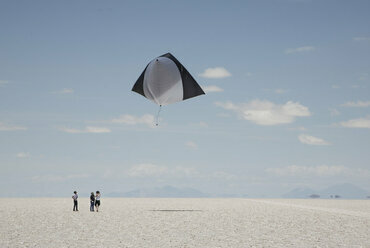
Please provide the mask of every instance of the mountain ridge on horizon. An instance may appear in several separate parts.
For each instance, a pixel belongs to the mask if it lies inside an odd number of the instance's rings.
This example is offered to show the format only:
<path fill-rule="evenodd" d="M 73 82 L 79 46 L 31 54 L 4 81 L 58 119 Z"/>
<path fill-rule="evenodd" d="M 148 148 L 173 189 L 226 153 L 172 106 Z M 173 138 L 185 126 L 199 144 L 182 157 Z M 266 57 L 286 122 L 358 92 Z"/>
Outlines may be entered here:
<path fill-rule="evenodd" d="M 200 190 L 188 187 L 183 188 L 167 185 L 162 187 L 146 188 L 139 188 L 124 192 L 117 191 L 104 194 L 108 197 L 121 197 L 144 198 L 161 198 L 159 197 L 168 198 L 232 198 L 252 198 L 247 194 L 211 194 L 200 191 Z M 329 199 L 335 195 L 345 199 L 365 199 L 370 196 L 370 192 L 355 185 L 348 183 L 341 184 L 336 184 L 319 190 L 315 190 L 308 187 L 295 188 L 280 196 L 283 198 L 298 198 L 302 199 L 306 198 L 310 198 L 310 195 L 315 194 L 319 195 L 322 199 Z M 266 198 L 266 196 L 259 196 L 259 197 Z M 257 196 L 253 196 L 253 198 L 259 198 Z"/>
<path fill-rule="evenodd" d="M 370 196 L 370 192 L 353 184 L 349 183 L 344 183 L 340 184 L 336 184 L 319 190 L 315 190 L 308 187 L 301 187 L 295 188 L 288 192 L 282 195 L 283 198 L 308 198 L 312 195 L 317 195 L 321 198 L 325 199 L 329 199 L 334 197 L 339 196 L 338 198 L 351 199 L 365 199 Z"/>

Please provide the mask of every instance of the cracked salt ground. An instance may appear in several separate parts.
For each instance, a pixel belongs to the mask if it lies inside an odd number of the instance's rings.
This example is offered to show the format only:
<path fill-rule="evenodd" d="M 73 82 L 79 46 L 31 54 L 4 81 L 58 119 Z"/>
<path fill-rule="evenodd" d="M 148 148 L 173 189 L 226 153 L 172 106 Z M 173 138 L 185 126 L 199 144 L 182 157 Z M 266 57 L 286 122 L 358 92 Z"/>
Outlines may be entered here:
<path fill-rule="evenodd" d="M 80 199 L 80 212 L 73 212 L 71 200 L 58 198 L 41 198 L 37 199 L 5 199 L 6 204 L 0 211 L 0 248 L 34 247 L 195 247 L 370 247 L 370 201 L 342 200 L 294 200 L 272 199 L 255 200 L 251 199 L 133 199 L 105 198 L 99 212 L 90 212 L 88 208 L 89 199 Z"/>

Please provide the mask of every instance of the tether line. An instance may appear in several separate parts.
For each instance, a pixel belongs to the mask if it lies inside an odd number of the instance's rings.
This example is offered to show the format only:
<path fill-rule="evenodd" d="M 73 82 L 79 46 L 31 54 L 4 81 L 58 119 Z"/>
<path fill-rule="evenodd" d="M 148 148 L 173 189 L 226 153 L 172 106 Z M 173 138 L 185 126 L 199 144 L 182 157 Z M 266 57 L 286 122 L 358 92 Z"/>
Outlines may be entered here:
<path fill-rule="evenodd" d="M 162 105 L 159 105 L 159 109 L 156 117 L 156 126 L 160 125 L 159 124 L 159 115 L 161 111 Z"/>

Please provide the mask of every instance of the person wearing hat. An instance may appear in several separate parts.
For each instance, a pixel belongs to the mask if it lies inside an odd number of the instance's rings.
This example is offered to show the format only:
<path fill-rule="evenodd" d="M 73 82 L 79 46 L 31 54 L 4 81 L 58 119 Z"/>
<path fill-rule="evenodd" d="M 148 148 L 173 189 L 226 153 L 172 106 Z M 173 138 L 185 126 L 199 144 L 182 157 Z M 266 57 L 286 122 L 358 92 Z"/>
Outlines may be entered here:
<path fill-rule="evenodd" d="M 74 211 L 78 211 L 78 199 L 77 201 L 78 197 L 77 191 L 74 191 L 74 195 L 72 197 L 74 203 L 73 210 Z"/>
<path fill-rule="evenodd" d="M 94 209 L 95 201 L 95 197 L 94 192 L 91 192 L 90 199 L 90 211 L 92 211 L 93 213 Z"/>

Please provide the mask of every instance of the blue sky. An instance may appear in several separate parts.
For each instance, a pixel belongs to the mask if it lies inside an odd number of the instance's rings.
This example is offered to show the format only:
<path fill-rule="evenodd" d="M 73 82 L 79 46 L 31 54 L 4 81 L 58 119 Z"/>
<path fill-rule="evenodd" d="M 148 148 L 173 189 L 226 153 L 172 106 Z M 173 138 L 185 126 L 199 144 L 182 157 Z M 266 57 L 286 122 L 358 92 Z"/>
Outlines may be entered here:
<path fill-rule="evenodd" d="M 83 193 L 98 189 L 104 192 L 125 191 L 143 187 L 158 187 L 166 185 L 195 188 L 213 194 L 240 194 L 254 196 L 278 196 L 296 187 L 321 188 L 335 184 L 348 182 L 370 190 L 370 87 L 370 1 L 359 1 L 272 0 L 263 1 L 0 1 L 0 169 L 1 196 L 65 196 L 75 189 Z M 130 90 L 149 61 L 170 51 L 188 70 L 206 91 L 206 95 L 167 106 L 162 109 L 159 128 L 154 125 L 158 106 Z"/>

